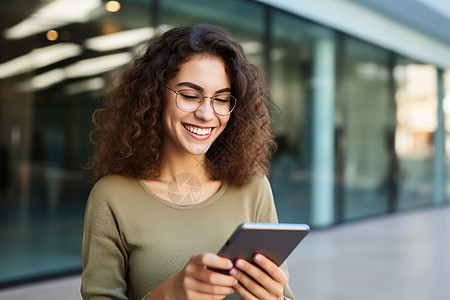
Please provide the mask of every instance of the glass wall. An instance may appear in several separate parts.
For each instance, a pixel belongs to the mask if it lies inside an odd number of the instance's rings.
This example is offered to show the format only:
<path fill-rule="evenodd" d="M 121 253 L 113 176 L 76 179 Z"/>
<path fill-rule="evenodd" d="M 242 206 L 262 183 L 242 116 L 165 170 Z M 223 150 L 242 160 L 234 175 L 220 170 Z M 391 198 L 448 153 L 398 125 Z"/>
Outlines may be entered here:
<path fill-rule="evenodd" d="M 346 38 L 344 47 L 345 51 L 344 77 L 343 84 L 343 97 L 342 101 L 344 145 L 343 152 L 343 220 L 349 220 L 388 212 L 389 191 L 390 153 L 393 106 L 390 87 L 389 53 L 384 50 L 352 38 Z"/>
<path fill-rule="evenodd" d="M 437 127 L 437 71 L 435 66 L 419 63 L 403 57 L 398 57 L 394 70 L 395 82 L 395 99 L 397 107 L 395 141 L 395 151 L 398 158 L 399 165 L 397 205 L 397 209 L 403 209 L 431 204 L 433 197 L 433 158 L 434 154 L 433 135 Z"/>
<path fill-rule="evenodd" d="M 335 44 L 333 32 L 324 28 L 282 13 L 275 12 L 272 17 L 271 36 L 272 49 L 270 51 L 270 74 L 275 123 L 274 131 L 277 137 L 279 149 L 273 161 L 271 176 L 272 186 L 281 221 L 317 223 L 325 224 L 333 221 L 333 184 L 332 180 L 334 169 L 333 159 L 334 103 L 334 70 Z M 320 181 L 321 187 L 315 186 Z"/>
<path fill-rule="evenodd" d="M 91 184 L 83 168 L 92 150 L 88 136 L 91 129 L 91 114 L 98 105 L 110 75 L 116 70 L 130 61 L 133 53 L 141 43 L 153 35 L 150 13 L 151 0 L 140 3 L 123 1 L 120 8 L 116 3 L 97 0 L 87 1 L 65 1 L 65 6 L 56 1 L 45 3 L 18 0 L 0 2 L 0 30 L 2 34 L 0 45 L 0 218 L 0 283 L 82 269 L 80 255 L 84 208 Z"/>

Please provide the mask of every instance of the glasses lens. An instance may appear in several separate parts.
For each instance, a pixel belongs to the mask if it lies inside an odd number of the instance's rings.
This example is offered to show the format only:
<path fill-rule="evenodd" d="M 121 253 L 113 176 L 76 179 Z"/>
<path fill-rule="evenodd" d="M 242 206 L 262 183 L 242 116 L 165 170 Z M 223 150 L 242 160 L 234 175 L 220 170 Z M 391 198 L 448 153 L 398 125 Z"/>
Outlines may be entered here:
<path fill-rule="evenodd" d="M 203 98 L 202 93 L 201 95 L 198 91 L 192 90 L 180 90 L 177 95 L 176 99 L 176 103 L 179 109 L 186 112 L 191 112 L 197 110 L 200 105 L 201 105 Z"/>
<path fill-rule="evenodd" d="M 214 109 L 217 114 L 222 115 L 226 115 L 230 113 L 234 108 L 236 104 L 236 100 L 232 95 L 226 94 L 221 94 L 214 97 L 213 106 Z"/>
<path fill-rule="evenodd" d="M 185 89 L 178 91 L 176 98 L 176 104 L 179 109 L 186 112 L 191 112 L 197 110 L 203 102 L 204 97 L 201 93 L 195 90 Z M 237 100 L 232 95 L 226 94 L 220 94 L 213 97 L 212 104 L 215 112 L 220 115 L 228 115 L 234 108 L 236 104 Z"/>

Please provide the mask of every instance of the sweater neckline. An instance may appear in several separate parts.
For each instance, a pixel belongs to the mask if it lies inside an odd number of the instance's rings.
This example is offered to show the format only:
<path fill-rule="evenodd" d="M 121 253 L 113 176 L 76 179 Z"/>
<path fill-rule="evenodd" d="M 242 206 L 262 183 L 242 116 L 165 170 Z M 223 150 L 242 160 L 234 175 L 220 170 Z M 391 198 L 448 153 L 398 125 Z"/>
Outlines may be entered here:
<path fill-rule="evenodd" d="M 188 210 L 195 209 L 207 206 L 217 201 L 224 193 L 228 187 L 228 183 L 224 181 L 217 192 L 207 199 L 197 204 L 187 205 L 178 205 L 160 197 L 156 194 L 147 186 L 143 180 L 136 179 L 138 183 L 145 192 L 154 199 L 164 205 L 175 209 L 182 210 Z"/>

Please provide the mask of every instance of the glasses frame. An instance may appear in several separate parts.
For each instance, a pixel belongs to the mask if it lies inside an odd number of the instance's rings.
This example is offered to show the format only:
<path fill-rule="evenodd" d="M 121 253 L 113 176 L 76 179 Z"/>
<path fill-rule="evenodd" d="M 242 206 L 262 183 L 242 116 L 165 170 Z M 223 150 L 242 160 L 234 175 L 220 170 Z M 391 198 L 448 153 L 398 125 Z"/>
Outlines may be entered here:
<path fill-rule="evenodd" d="M 209 98 L 211 100 L 210 104 L 214 112 L 218 115 L 222 116 L 226 116 L 230 114 L 234 109 L 235 108 L 238 101 L 234 96 L 230 94 L 225 94 L 228 95 L 234 99 L 234 104 L 230 111 L 226 114 L 222 114 L 217 112 L 214 105 L 214 101 L 216 100 L 216 96 L 204 96 L 200 91 L 193 89 L 182 89 L 178 91 L 175 90 L 167 86 L 165 86 L 166 88 L 170 90 L 176 94 L 175 99 L 176 106 L 182 111 L 185 112 L 193 112 L 197 110 L 203 103 L 205 98 Z M 179 105 L 178 104 L 177 98 L 181 91 L 183 91 L 184 90 L 193 90 L 198 93 L 201 97 L 202 100 L 199 103 L 198 107 L 194 110 L 188 111 L 181 109 Z M 221 95 L 226 95 L 224 94 L 218 94 Z"/>

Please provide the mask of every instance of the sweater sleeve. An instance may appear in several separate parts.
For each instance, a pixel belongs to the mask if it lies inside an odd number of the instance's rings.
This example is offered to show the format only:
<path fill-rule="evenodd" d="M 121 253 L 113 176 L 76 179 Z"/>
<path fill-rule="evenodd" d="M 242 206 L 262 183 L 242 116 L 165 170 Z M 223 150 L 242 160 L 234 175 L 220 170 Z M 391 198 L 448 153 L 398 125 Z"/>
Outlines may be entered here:
<path fill-rule="evenodd" d="M 270 183 L 267 177 L 264 177 L 261 181 L 259 186 L 257 190 L 258 198 L 257 218 L 257 222 L 274 223 L 278 223 L 278 219 L 275 205 L 271 188 Z M 284 290 L 284 295 L 285 299 L 290 299 L 294 300 L 295 298 L 287 283 Z M 289 279 L 289 275 L 286 262 L 284 262 L 280 267 Z"/>
<path fill-rule="evenodd" d="M 118 218 L 111 203 L 111 199 L 107 192 L 107 186 L 100 184 L 96 184 L 92 190 L 87 203 L 85 215 L 85 222 L 83 235 L 82 256 L 83 271 L 81 282 L 81 293 L 84 300 L 117 299 L 127 299 L 127 284 L 126 280 L 127 264 L 127 252 L 121 238 L 119 226 Z"/>

